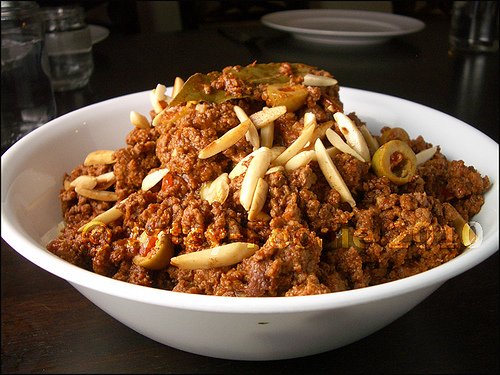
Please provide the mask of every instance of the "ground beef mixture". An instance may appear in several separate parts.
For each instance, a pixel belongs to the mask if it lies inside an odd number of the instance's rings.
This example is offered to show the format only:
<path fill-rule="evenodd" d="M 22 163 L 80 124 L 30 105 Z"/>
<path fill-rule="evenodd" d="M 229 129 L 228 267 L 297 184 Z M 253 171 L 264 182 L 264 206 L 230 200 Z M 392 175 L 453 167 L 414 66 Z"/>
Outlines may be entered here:
<path fill-rule="evenodd" d="M 330 121 L 335 132 L 344 137 L 334 119 L 334 113 L 343 111 L 337 83 L 326 86 L 304 86 L 304 73 L 297 73 L 297 66 L 319 76 L 332 77 L 329 73 L 301 65 L 282 63 L 271 78 L 260 75 L 255 80 L 244 75 L 243 66 L 229 67 L 209 77 L 196 89 L 203 92 L 203 98 L 171 103 L 160 115 L 153 111 L 153 116 L 163 116 L 156 126 L 134 128 L 126 138 L 126 147 L 114 152 L 114 164 L 78 165 L 70 174 L 64 174 L 60 198 L 65 227 L 60 236 L 48 245 L 48 250 L 71 263 L 105 276 L 135 284 L 187 293 L 252 297 L 313 295 L 366 287 L 404 278 L 436 267 L 459 255 L 464 249 L 454 222 L 458 214 L 466 221 L 479 212 L 484 201 L 483 194 L 489 187 L 489 179 L 464 162 L 448 160 L 439 150 L 428 160 L 417 166 L 416 171 L 406 183 L 398 186 L 386 176 L 374 174 L 370 161 L 364 162 L 347 153 L 338 152 L 331 159 L 357 204 L 352 208 L 329 183 L 316 159 L 294 170 L 278 169 L 263 176 L 268 188 L 261 216 L 252 221 L 239 200 L 245 172 L 229 180 L 227 197 L 223 202 L 207 200 L 200 195 L 203 188 L 223 173 L 229 173 L 235 165 L 255 149 L 247 136 L 243 137 L 230 147 L 208 158 L 201 159 L 198 153 L 240 123 L 234 107 L 239 106 L 249 115 L 271 104 L 270 85 L 285 85 L 288 91 L 301 93 L 299 109 L 285 113 L 274 121 L 274 146 L 286 148 L 298 138 L 304 127 L 304 113 L 314 113 L 318 127 Z M 134 261 L 138 255 L 147 256 L 161 230 L 166 233 L 173 248 L 173 257 L 237 242 L 245 242 L 258 245 L 257 252 L 235 264 L 212 268 L 186 269 L 167 263 L 161 268 L 144 265 Z M 116 192 L 117 201 L 102 201 L 77 193 L 71 183 L 81 176 L 98 176 L 112 171 L 117 180 L 104 190 Z M 421 137 L 410 139 L 399 129 L 385 128 L 373 136 L 380 144 L 396 138 L 404 141 L 416 153 L 433 147 Z M 90 240 L 80 228 L 114 206 L 124 214 L 105 225 L 104 230 L 93 232 Z M 165 168 L 169 170 L 156 185 L 144 192 L 140 186 L 149 173 Z M 359 129 L 365 124 L 352 112 L 349 117 Z M 330 147 L 328 139 L 321 135 L 324 146 Z M 223 101 L 217 98 L 220 93 L 226 95 Z"/>

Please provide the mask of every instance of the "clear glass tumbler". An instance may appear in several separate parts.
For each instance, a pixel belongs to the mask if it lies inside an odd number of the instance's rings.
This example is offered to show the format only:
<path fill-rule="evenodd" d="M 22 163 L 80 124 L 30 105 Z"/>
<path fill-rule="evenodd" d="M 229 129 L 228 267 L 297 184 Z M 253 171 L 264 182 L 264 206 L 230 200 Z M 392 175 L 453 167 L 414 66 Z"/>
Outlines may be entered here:
<path fill-rule="evenodd" d="M 83 8 L 78 6 L 65 6 L 61 7 L 42 8 L 41 13 L 45 31 L 45 41 L 48 57 L 47 63 L 44 67 L 52 82 L 55 91 L 64 91 L 76 89 L 83 87 L 88 84 L 94 68 L 91 33 L 89 26 L 85 23 Z"/>
<path fill-rule="evenodd" d="M 493 52 L 498 51 L 498 1 L 454 1 L 449 38 L 452 49 L 464 51 L 477 52 Z"/>
<path fill-rule="evenodd" d="M 1 1 L 1 34 L 2 38 L 1 57 L 1 144 L 2 152 L 19 139 L 31 131 L 52 119 L 56 116 L 56 108 L 53 91 L 49 77 L 45 74 L 42 68 L 42 62 L 44 51 L 43 27 L 39 13 L 39 7 L 35 1 Z"/>

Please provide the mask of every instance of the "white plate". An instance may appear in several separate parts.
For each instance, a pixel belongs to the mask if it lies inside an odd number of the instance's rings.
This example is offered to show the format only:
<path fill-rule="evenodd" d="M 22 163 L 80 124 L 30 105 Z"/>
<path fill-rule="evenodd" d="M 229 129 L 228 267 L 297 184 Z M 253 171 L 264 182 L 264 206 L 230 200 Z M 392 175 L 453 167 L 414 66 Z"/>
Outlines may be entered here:
<path fill-rule="evenodd" d="M 89 25 L 91 33 L 92 44 L 95 44 L 100 42 L 105 39 L 106 39 L 109 34 L 109 30 L 106 28 L 101 26 L 93 25 Z"/>
<path fill-rule="evenodd" d="M 425 27 L 425 23 L 414 18 L 381 12 L 346 10 L 310 9 L 308 10 L 295 10 L 271 13 L 261 17 L 261 22 L 268 27 L 292 33 L 295 38 L 302 41 L 331 45 L 366 45 L 382 43 L 394 37 L 418 32 Z"/>

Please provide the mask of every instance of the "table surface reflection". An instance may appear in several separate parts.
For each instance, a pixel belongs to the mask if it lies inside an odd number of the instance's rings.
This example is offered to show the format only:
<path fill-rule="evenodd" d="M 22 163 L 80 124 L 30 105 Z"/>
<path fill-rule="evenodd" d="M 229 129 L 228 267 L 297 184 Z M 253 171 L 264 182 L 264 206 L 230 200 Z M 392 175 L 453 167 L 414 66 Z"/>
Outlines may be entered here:
<path fill-rule="evenodd" d="M 94 372 L 153 373 L 331 373 L 335 372 L 462 373 L 499 372 L 498 342 L 499 334 L 498 302 L 499 292 L 498 253 L 467 272 L 447 282 L 427 299 L 395 322 L 366 338 L 337 350 L 304 358 L 264 362 L 231 361 L 204 357 L 180 351 L 155 342 L 131 330 L 96 307 L 66 282 L 37 267 L 19 255 L 2 240 L 2 373 L 90 373 Z M 291 36 L 259 25 L 156 34 L 113 34 L 94 46 L 95 71 L 88 86 L 80 90 L 56 95 L 59 115 L 99 101 L 153 88 L 159 83 L 172 86 L 176 75 L 186 79 L 194 72 L 207 73 L 230 65 L 284 61 L 305 63 L 331 72 L 342 86 L 383 93 L 416 102 L 449 114 L 472 125 L 498 142 L 499 125 L 498 106 L 498 53 L 482 54 L 451 53 L 448 49 L 449 18 L 436 16 L 425 20 L 427 27 L 417 34 L 400 37 L 381 45 L 352 48 L 341 48 L 307 45 L 294 40 Z"/>

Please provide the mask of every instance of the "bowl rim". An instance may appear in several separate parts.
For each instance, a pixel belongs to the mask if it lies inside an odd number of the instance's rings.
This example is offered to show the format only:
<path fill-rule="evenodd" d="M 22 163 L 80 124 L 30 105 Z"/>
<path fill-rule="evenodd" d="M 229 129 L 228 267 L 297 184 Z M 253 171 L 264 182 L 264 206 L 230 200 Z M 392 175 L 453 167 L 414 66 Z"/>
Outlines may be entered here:
<path fill-rule="evenodd" d="M 335 309 L 399 296 L 414 291 L 432 286 L 436 287 L 482 262 L 498 250 L 498 219 L 494 224 L 495 232 L 476 249 L 469 249 L 459 256 L 435 268 L 416 275 L 383 284 L 357 289 L 320 295 L 298 296 L 288 298 L 280 297 L 250 297 L 240 298 L 202 295 L 181 293 L 135 285 L 102 276 L 73 265 L 49 252 L 22 230 L 12 224 L 6 200 L 9 178 L 3 179 L 4 175 L 8 175 L 6 166 L 21 154 L 25 146 L 57 127 L 63 126 L 65 121 L 79 111 L 93 109 L 97 106 L 109 105 L 113 100 L 149 93 L 148 91 L 129 94 L 110 99 L 84 107 L 59 117 L 30 133 L 8 149 L 2 156 L 2 199 L 1 226 L 2 238 L 18 253 L 39 267 L 69 282 L 105 294 L 142 303 L 179 309 L 213 312 L 246 314 L 259 313 L 294 313 Z M 451 118 L 462 126 L 472 127 L 462 121 L 431 108 L 396 97 L 342 86 L 342 90 L 346 90 L 352 94 L 374 94 L 419 106 Z M 483 142 L 493 142 L 492 146 L 498 159 L 498 144 L 479 130 L 472 128 L 484 137 Z M 498 183 L 494 183 L 486 194 L 498 196 Z M 498 177 L 498 163 L 496 167 Z"/>

